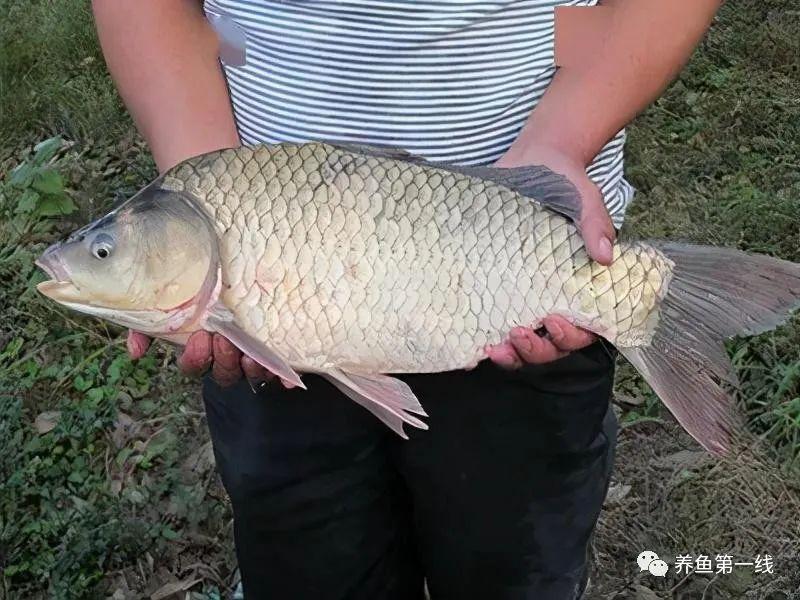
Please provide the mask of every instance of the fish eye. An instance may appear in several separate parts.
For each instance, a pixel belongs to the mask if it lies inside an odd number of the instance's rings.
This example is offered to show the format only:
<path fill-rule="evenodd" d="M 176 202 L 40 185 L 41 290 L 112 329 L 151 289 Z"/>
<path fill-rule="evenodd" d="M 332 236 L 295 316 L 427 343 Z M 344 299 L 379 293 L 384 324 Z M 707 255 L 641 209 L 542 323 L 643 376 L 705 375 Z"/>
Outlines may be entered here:
<path fill-rule="evenodd" d="M 113 240 L 108 234 L 99 234 L 93 239 L 91 246 L 91 251 L 94 256 L 99 259 L 104 259 L 110 256 L 114 247 Z"/>

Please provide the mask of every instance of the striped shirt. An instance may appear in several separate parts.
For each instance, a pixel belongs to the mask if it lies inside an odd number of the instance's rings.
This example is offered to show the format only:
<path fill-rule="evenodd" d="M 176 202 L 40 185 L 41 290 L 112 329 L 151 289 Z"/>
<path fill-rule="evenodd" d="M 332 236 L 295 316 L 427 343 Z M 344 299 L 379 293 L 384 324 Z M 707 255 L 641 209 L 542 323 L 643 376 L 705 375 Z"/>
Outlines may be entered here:
<path fill-rule="evenodd" d="M 243 144 L 336 140 L 398 147 L 432 160 L 464 164 L 489 164 L 501 157 L 514 140 L 554 75 L 554 6 L 559 5 L 594 5 L 598 0 L 257 0 L 205 0 L 206 14 L 228 16 L 245 32 L 247 40 L 247 62 L 242 66 L 224 66 L 239 134 Z M 619 227 L 634 190 L 623 177 L 624 130 L 620 132 L 604 147 L 586 171 L 601 190 L 615 225 Z"/>

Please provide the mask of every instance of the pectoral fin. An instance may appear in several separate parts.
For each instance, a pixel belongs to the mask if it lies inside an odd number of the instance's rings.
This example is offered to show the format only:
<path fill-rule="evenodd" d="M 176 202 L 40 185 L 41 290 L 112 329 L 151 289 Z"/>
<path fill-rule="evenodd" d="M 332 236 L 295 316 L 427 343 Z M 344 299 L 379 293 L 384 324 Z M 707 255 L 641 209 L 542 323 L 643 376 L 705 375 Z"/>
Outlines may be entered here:
<path fill-rule="evenodd" d="M 239 349 L 269 371 L 287 382 L 306 390 L 306 388 L 299 375 L 281 355 L 263 343 L 255 339 L 243 330 L 233 321 L 232 316 L 222 313 L 209 316 L 206 321 L 207 328 L 224 336 Z"/>
<path fill-rule="evenodd" d="M 419 401 L 406 383 L 398 379 L 380 374 L 357 374 L 334 369 L 320 373 L 348 397 L 371 412 L 400 436 L 407 439 L 402 425 L 405 423 L 424 430 L 429 429 L 426 424 L 411 413 L 427 416 Z"/>

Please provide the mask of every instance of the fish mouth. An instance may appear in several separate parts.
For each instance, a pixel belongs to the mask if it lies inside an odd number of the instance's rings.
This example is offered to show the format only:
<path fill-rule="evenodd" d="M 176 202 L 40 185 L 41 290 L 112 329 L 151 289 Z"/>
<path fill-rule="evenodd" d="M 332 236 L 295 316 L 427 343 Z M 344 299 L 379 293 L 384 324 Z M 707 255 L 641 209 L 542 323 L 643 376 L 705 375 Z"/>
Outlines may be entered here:
<path fill-rule="evenodd" d="M 66 267 L 60 259 L 58 252 L 61 246 L 61 243 L 52 245 L 35 261 L 35 265 L 41 269 L 54 280 L 59 281 L 70 280 L 69 273 Z"/>
<path fill-rule="evenodd" d="M 58 302 L 74 302 L 79 300 L 78 288 L 71 282 L 67 281 L 59 281 L 49 280 L 37 284 L 37 290 L 45 296 L 50 298 Z"/>
<path fill-rule="evenodd" d="M 55 244 L 51 246 L 35 261 L 35 265 L 44 271 L 51 279 L 47 281 L 42 282 L 37 285 L 37 290 L 44 295 L 54 300 L 63 302 L 77 299 L 78 293 L 78 289 L 71 280 L 70 275 L 68 270 L 61 260 L 58 253 L 61 244 Z"/>

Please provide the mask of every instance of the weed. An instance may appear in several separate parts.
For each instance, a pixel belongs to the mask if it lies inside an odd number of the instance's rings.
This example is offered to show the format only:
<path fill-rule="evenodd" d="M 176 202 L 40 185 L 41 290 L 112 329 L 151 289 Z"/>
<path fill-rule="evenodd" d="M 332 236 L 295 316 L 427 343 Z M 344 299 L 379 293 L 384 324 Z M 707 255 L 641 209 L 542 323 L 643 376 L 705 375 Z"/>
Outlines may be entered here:
<path fill-rule="evenodd" d="M 191 443 L 202 429 L 196 394 L 186 394 L 186 385 L 163 366 L 170 354 L 151 354 L 134 364 L 127 356 L 118 330 L 67 313 L 39 297 L 34 285 L 44 278 L 32 263 L 37 254 L 59 234 L 73 225 L 63 218 L 79 211 L 73 199 L 75 182 L 98 182 L 98 176 L 75 171 L 77 163 L 96 164 L 89 149 L 54 138 L 35 145 L 33 152 L 8 173 L 0 188 L 0 217 L 4 222 L 0 244 L 0 277 L 3 283 L 0 305 L 4 325 L 0 335 L 0 563 L 4 584 L 26 599 L 44 593 L 55 598 L 89 598 L 99 593 L 98 583 L 149 555 L 167 563 L 184 553 L 214 542 L 208 535 L 201 544 L 187 539 L 188 534 L 221 530 L 226 524 L 227 508 L 218 497 L 208 496 L 213 476 L 204 441 Z M 97 187 L 136 188 L 144 182 L 104 161 L 106 176 Z M 203 449 L 206 458 L 200 471 L 185 466 L 186 456 Z M 111 199 L 111 194 L 94 208 L 103 211 Z M 220 586 L 219 575 L 209 585 Z"/>
<path fill-rule="evenodd" d="M 796 34 L 798 14 L 777 1 L 726 3 L 707 39 L 677 81 L 629 130 L 628 175 L 639 191 L 630 210 L 624 232 L 626 237 L 656 237 L 732 246 L 800 262 L 800 97 L 796 94 L 800 80 L 800 43 Z M 729 344 L 729 353 L 741 382 L 738 401 L 754 432 L 764 437 L 775 450 L 792 461 L 799 455 L 796 397 L 800 396 L 800 383 L 794 375 L 800 366 L 800 317 L 796 316 L 778 331 Z M 630 395 L 642 395 L 639 377 L 618 378 L 618 388 Z M 644 416 L 656 416 L 662 412 L 656 405 L 654 412 L 648 408 Z"/>
<path fill-rule="evenodd" d="M 89 3 L 60 0 L 24 2 L 16 0 L 4 0 L 0 4 L 4 18 L 0 22 L 0 38 L 3 42 L 0 58 L 0 140 L 16 140 L 17 148 L 35 139 L 60 134 L 70 139 L 84 139 L 102 132 L 112 138 L 130 128 L 130 118 L 125 112 L 105 67 L 92 24 Z"/>

